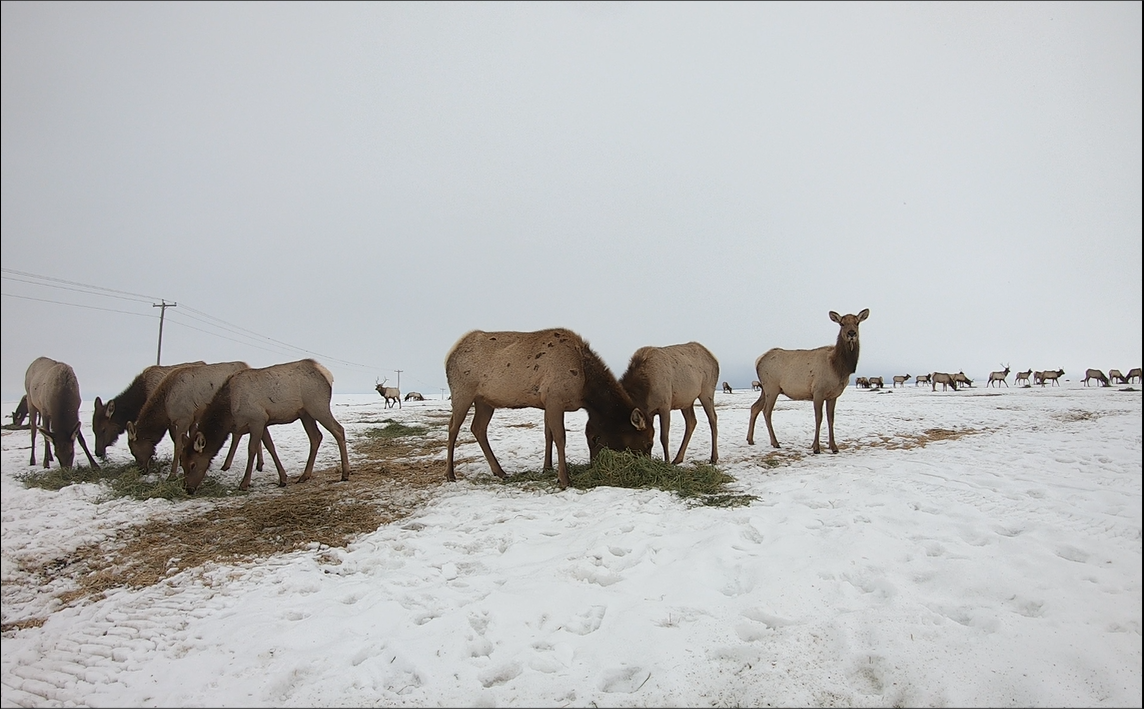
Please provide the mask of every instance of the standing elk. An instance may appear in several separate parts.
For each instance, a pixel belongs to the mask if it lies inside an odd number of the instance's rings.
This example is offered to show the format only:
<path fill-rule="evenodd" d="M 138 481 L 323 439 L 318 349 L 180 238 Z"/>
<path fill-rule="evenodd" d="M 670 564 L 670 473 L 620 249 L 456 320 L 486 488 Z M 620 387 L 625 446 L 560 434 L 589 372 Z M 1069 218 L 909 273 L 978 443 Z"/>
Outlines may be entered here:
<path fill-rule="evenodd" d="M 723 392 L 727 394 L 732 394 L 734 389 L 730 386 L 728 382 L 724 381 L 722 385 Z"/>
<path fill-rule="evenodd" d="M 884 384 L 883 377 L 879 376 L 874 377 L 870 377 L 868 381 L 868 386 L 871 388 L 875 388 L 880 389 L 884 388 Z"/>
<path fill-rule="evenodd" d="M 893 376 L 893 388 L 897 388 L 899 384 L 904 387 L 906 382 L 912 377 L 909 373 L 904 375 L 897 375 Z"/>
<path fill-rule="evenodd" d="M 947 391 L 947 385 L 957 392 L 957 384 L 956 375 L 940 372 L 935 372 L 930 375 L 932 391 L 936 391 L 936 386 L 940 383 L 943 387 L 943 391 Z"/>
<path fill-rule="evenodd" d="M 1025 386 L 1029 386 L 1029 379 L 1032 371 L 1031 369 L 1023 372 L 1016 372 L 1014 376 L 1015 376 L 1015 384 L 1020 384 L 1023 380 Z"/>
<path fill-rule="evenodd" d="M 958 385 L 963 385 L 967 387 L 972 387 L 973 382 L 965 375 L 963 371 L 959 371 L 958 373 L 951 375 L 954 379 Z"/>
<path fill-rule="evenodd" d="M 106 451 L 126 429 L 126 423 L 137 418 L 151 392 L 155 390 L 166 375 L 177 367 L 193 364 L 204 365 L 203 360 L 175 365 L 158 366 L 154 365 L 144 368 L 122 392 L 105 403 L 97 396 L 94 402 L 92 428 L 95 440 L 95 454 L 101 458 L 106 458 Z"/>
<path fill-rule="evenodd" d="M 759 381 L 757 380 L 753 380 L 751 384 L 753 392 L 754 391 L 761 391 L 761 385 Z"/>
<path fill-rule="evenodd" d="M 1057 371 L 1049 370 L 1039 373 L 1041 374 L 1040 381 L 1041 386 L 1044 387 L 1048 381 L 1052 381 L 1055 386 L 1059 386 L 1058 379 L 1066 372 L 1062 369 L 1055 370 Z"/>
<path fill-rule="evenodd" d="M 44 435 L 43 468 L 49 468 L 52 458 L 52 447 L 60 467 L 69 468 L 73 466 L 75 451 L 77 437 L 92 467 L 99 468 L 88 448 L 82 433 L 79 412 L 81 401 L 78 381 L 71 366 L 47 357 L 39 357 L 31 363 L 26 371 L 25 384 L 31 441 L 31 454 L 30 465 L 36 466 L 36 436 L 38 431 Z"/>
<path fill-rule="evenodd" d="M 249 434 L 247 467 L 239 489 L 249 489 L 253 463 L 260 441 L 270 453 L 278 471 L 280 487 L 287 485 L 287 477 L 267 430 L 267 426 L 292 423 L 300 419 L 310 441 L 310 451 L 304 472 L 296 482 L 301 483 L 310 480 L 322 435 L 317 426 L 318 422 L 333 435 L 338 443 L 341 460 L 341 481 L 348 481 L 350 470 L 344 428 L 333 416 L 330 408 L 333 376 L 325 367 L 311 358 L 264 368 L 240 370 L 229 377 L 217 391 L 198 420 L 192 426 L 183 450 L 182 463 L 187 491 L 193 493 L 201 483 L 211 462 L 229 435 L 239 436 Z"/>
<path fill-rule="evenodd" d="M 385 404 L 385 408 L 390 408 L 396 403 L 401 409 L 401 398 L 399 389 L 396 387 L 386 387 L 385 384 L 386 379 L 379 383 L 376 383 L 375 390 L 384 398 Z"/>
<path fill-rule="evenodd" d="M 653 443 L 653 431 L 644 412 L 638 409 L 603 361 L 578 334 L 564 328 L 531 332 L 489 332 L 474 330 L 462 336 L 447 354 L 445 365 L 452 405 L 447 448 L 446 479 L 456 481 L 454 454 L 457 436 L 471 407 L 475 407 L 471 428 L 494 475 L 504 479 L 505 473 L 488 444 L 487 427 L 496 408 L 536 408 L 544 410 L 545 444 L 545 469 L 552 468 L 551 447 L 555 443 L 558 459 L 558 481 L 562 490 L 570 484 L 566 462 L 564 412 L 587 409 L 590 453 L 594 459 L 596 452 L 605 447 L 619 451 L 627 449 L 649 456 Z"/>
<path fill-rule="evenodd" d="M 1126 376 L 1129 384 L 1136 380 L 1136 383 L 1140 383 L 1142 374 L 1142 371 L 1140 367 L 1136 367 L 1129 370 Z"/>
<path fill-rule="evenodd" d="M 922 375 L 917 375 L 915 378 L 915 387 L 920 385 L 927 384 L 931 383 L 931 374 L 924 374 Z"/>
<path fill-rule="evenodd" d="M 1096 379 L 1101 386 L 1107 387 L 1111 386 L 1109 379 L 1100 369 L 1086 369 L 1085 377 L 1082 381 L 1085 386 L 1089 386 L 1089 381 L 1092 379 Z"/>
<path fill-rule="evenodd" d="M 870 383 L 868 377 L 857 377 L 855 380 L 855 386 L 860 388 L 870 389 Z"/>
<path fill-rule="evenodd" d="M 12 422 L 12 426 L 17 428 L 22 426 L 28 415 L 28 410 L 27 395 L 25 394 L 20 400 L 15 410 L 10 415 Z"/>
<path fill-rule="evenodd" d="M 864 309 L 859 313 L 842 316 L 833 310 L 829 312 L 830 319 L 841 326 L 835 344 L 811 350 L 789 350 L 773 348 L 756 359 L 756 371 L 762 386 L 760 397 L 751 407 L 747 439 L 748 444 L 753 445 L 754 429 L 758 413 L 763 412 L 772 447 L 779 448 L 772 422 L 772 414 L 779 395 L 783 394 L 793 400 L 812 400 L 815 414 L 815 435 L 812 448 L 814 453 L 821 453 L 820 434 L 824 402 L 828 427 L 828 445 L 833 454 L 838 452 L 834 434 L 834 417 L 837 398 L 845 391 L 850 377 L 856 370 L 860 352 L 859 324 L 868 318 L 870 309 Z"/>
<path fill-rule="evenodd" d="M 420 393 L 415 391 L 411 391 L 404 396 L 404 401 L 411 401 L 409 400 L 418 401 L 424 401 L 424 396 Z"/>
<path fill-rule="evenodd" d="M 126 425 L 129 448 L 139 468 L 145 472 L 150 472 L 150 465 L 158 443 L 168 432 L 174 444 L 174 454 L 168 479 L 175 479 L 179 468 L 184 437 L 191 425 L 210 402 L 219 388 L 233 373 L 250 368 L 246 362 L 235 361 L 212 364 L 193 364 L 172 368 L 150 395 L 134 421 L 128 421 Z M 239 437 L 235 436 L 223 469 L 229 468 L 237 447 Z M 261 446 L 257 450 L 261 470 Z"/>
<path fill-rule="evenodd" d="M 1109 380 L 1113 381 L 1119 384 L 1128 384 L 1129 382 L 1128 378 L 1124 375 L 1117 369 L 1110 369 L 1108 375 Z"/>
<path fill-rule="evenodd" d="M 1004 383 L 1007 388 L 1009 386 L 1006 379 L 1010 371 L 1010 368 L 1008 364 L 1003 364 L 1003 371 L 995 371 L 990 373 L 987 383 L 987 387 L 992 386 L 996 381 L 998 389 L 1000 387 L 1000 383 Z"/>
<path fill-rule="evenodd" d="M 714 393 L 719 374 L 719 364 L 713 354 L 698 341 L 662 347 L 642 347 L 634 353 L 620 383 L 637 409 L 646 413 L 649 425 L 659 416 L 661 442 L 665 461 L 670 459 L 674 465 L 681 463 L 696 425 L 695 402 L 698 398 L 708 419 L 711 432 L 711 447 L 710 464 L 718 462 L 717 439 L 717 417 L 714 405 Z M 684 437 L 674 459 L 669 458 L 669 430 L 671 410 L 681 410 L 685 423 Z"/>

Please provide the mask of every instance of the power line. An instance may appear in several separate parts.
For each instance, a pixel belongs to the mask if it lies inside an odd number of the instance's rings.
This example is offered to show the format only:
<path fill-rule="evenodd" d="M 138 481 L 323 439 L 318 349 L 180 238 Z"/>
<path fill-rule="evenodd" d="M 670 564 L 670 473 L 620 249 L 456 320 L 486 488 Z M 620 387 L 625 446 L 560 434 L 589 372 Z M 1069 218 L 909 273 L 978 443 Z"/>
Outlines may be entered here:
<path fill-rule="evenodd" d="M 156 316 L 148 314 L 138 313 L 94 306 L 58 301 L 6 293 L 0 293 L 3 296 L 49 303 L 102 311 L 131 315 L 141 317 L 155 318 Z"/>
<path fill-rule="evenodd" d="M 0 268 L 0 273 L 4 273 L 22 276 L 28 278 L 32 278 L 49 282 L 77 286 L 95 291 L 102 291 L 108 293 L 114 293 L 123 296 L 130 296 L 148 302 L 160 299 L 156 296 L 151 296 L 86 284 L 82 283 L 28 272 L 5 268 Z M 46 284 L 36 284 L 39 285 L 48 285 Z"/>

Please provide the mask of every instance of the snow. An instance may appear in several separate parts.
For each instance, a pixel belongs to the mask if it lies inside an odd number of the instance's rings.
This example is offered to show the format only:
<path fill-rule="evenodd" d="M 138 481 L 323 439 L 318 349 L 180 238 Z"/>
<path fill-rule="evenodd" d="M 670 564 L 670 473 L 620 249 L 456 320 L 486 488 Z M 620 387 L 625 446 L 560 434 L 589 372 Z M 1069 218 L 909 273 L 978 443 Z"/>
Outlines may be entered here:
<path fill-rule="evenodd" d="M 1065 382 L 1061 386 L 937 392 L 911 384 L 882 392 L 850 389 L 839 401 L 836 428 L 840 454 L 810 455 L 814 419 L 809 403 L 780 400 L 774 415 L 781 464 L 761 462 L 772 451 L 760 416 L 754 447 L 744 442 L 753 392 L 718 393 L 720 468 L 737 478 L 733 490 L 758 496 L 748 507 L 694 507 L 668 493 L 610 488 L 553 492 L 484 484 L 489 469 L 466 427 L 458 455 L 473 458 L 415 514 L 356 539 L 346 548 L 314 548 L 246 564 L 182 571 L 160 584 L 65 607 L 23 571 L 19 559 L 60 558 L 81 544 L 104 539 L 147 516 L 207 502 L 104 501 L 97 485 L 77 485 L 55 492 L 24 488 L 13 476 L 28 470 L 28 432 L 3 433 L 2 482 L 3 622 L 46 617 L 43 625 L 3 633 L 2 706 L 590 706 L 708 705 L 1141 706 L 1141 393 Z M 543 459 L 543 429 L 511 425 L 542 420 L 539 410 L 500 410 L 489 428 L 493 448 L 508 473 L 537 469 Z M 384 416 L 412 425 L 447 410 L 448 401 L 425 401 L 386 411 L 379 396 L 335 395 L 335 414 L 351 433 Z M 308 443 L 298 423 L 273 429 L 275 443 L 292 478 L 303 467 Z M 567 415 L 570 460 L 586 460 L 583 411 Z M 686 460 L 705 461 L 711 448 L 707 423 L 701 411 Z M 337 447 L 327 435 L 316 469 L 337 465 Z M 259 489 L 272 489 L 277 477 L 270 465 L 253 479 Z M 672 420 L 672 446 L 677 446 L 684 428 L 678 411 Z M 242 465 L 217 476 L 236 485 Z M 110 455 L 127 459 L 123 436 Z M 959 433 L 946 439 L 925 432 L 934 428 Z"/>

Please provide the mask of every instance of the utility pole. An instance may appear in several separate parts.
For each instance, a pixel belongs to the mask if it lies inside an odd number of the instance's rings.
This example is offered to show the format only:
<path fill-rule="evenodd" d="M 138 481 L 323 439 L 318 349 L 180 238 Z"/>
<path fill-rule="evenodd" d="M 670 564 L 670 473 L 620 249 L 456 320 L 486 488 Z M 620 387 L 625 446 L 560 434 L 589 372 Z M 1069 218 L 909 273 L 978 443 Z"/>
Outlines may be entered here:
<path fill-rule="evenodd" d="M 400 375 L 403 370 L 394 370 L 397 374 L 397 387 L 400 392 Z"/>
<path fill-rule="evenodd" d="M 164 299 L 161 304 L 153 304 L 153 307 L 161 307 L 161 312 L 158 339 L 158 344 L 156 365 L 160 365 L 161 356 L 162 338 L 165 313 L 166 308 L 171 307 L 177 307 L 177 303 L 167 304 Z"/>

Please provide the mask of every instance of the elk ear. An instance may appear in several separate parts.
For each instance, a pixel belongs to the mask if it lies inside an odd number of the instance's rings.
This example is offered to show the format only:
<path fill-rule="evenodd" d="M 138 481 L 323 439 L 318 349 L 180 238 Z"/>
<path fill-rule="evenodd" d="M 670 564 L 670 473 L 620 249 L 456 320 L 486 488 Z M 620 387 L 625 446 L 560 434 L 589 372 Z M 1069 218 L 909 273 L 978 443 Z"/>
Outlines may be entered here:
<path fill-rule="evenodd" d="M 841 324 L 841 316 L 835 311 L 829 311 L 829 317 L 832 321 L 836 323 Z"/>
<path fill-rule="evenodd" d="M 869 309 L 863 309 L 858 315 L 858 321 L 861 322 L 867 319 L 869 315 Z"/>
<path fill-rule="evenodd" d="M 116 401 L 112 400 L 107 403 L 105 415 L 110 419 L 114 413 L 115 409 L 115 402 Z"/>
<path fill-rule="evenodd" d="M 646 420 L 642 412 L 637 408 L 632 410 L 630 421 L 634 428 L 638 431 L 643 431 L 647 428 Z"/>
<path fill-rule="evenodd" d="M 195 435 L 193 446 L 194 452 L 201 453 L 205 448 L 205 436 L 200 432 Z"/>
<path fill-rule="evenodd" d="M 135 422 L 129 420 L 126 424 L 126 432 L 127 432 L 129 441 L 137 440 L 137 432 Z"/>

